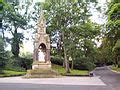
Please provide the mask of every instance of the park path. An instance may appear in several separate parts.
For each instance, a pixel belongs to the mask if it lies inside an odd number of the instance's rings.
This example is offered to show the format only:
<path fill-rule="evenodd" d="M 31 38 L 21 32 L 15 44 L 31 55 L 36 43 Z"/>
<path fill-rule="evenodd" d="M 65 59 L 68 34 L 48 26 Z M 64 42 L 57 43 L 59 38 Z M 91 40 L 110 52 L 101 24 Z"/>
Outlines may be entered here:
<path fill-rule="evenodd" d="M 97 76 L 100 76 L 100 79 L 108 86 L 113 90 L 120 90 L 120 73 L 117 73 L 110 70 L 109 67 L 105 66 L 107 67 L 99 67 L 94 70 L 94 74 Z"/>

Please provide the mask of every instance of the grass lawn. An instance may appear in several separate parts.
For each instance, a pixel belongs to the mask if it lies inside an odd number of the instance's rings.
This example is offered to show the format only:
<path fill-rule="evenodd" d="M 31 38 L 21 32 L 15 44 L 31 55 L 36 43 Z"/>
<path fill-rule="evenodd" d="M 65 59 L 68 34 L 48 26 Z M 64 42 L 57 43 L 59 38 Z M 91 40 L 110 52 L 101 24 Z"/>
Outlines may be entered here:
<path fill-rule="evenodd" d="M 87 70 L 74 70 L 76 69 L 70 70 L 71 73 L 70 74 L 66 74 L 65 72 L 65 68 L 61 67 L 63 66 L 56 65 L 52 65 L 52 68 L 60 73 L 60 74 L 65 75 L 72 75 L 70 76 L 74 75 L 72 76 L 77 75 L 75 76 L 80 75 L 89 75 L 89 71 Z"/>
<path fill-rule="evenodd" d="M 4 70 L 2 74 L 0 74 L 0 77 L 7 77 L 14 76 L 18 76 L 26 74 L 26 72 L 19 72 L 7 70 Z"/>
<path fill-rule="evenodd" d="M 114 66 L 113 65 L 111 69 L 114 71 L 120 72 L 120 68 L 118 68 Z"/>
<path fill-rule="evenodd" d="M 89 71 L 87 70 L 74 70 L 76 69 L 70 70 L 71 73 L 70 74 L 66 74 L 65 70 L 66 69 L 61 66 L 57 65 L 54 65 L 53 63 L 52 68 L 52 69 L 56 71 L 62 75 L 76 76 L 89 75 Z M 18 76 L 24 75 L 27 73 L 25 72 L 20 72 L 7 70 L 4 70 L 2 74 L 0 74 L 0 77 L 5 77 Z"/>

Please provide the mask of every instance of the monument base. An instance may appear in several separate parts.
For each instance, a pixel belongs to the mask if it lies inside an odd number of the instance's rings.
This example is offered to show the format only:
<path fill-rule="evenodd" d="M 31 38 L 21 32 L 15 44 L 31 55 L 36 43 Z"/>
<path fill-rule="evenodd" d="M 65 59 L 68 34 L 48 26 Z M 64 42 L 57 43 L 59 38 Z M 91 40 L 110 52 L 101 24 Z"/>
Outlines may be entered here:
<path fill-rule="evenodd" d="M 40 62 L 36 61 L 38 62 L 33 62 L 32 69 L 33 70 L 27 70 L 27 74 L 22 78 L 50 78 L 61 77 L 61 75 L 57 72 L 58 71 L 52 70 L 51 63 L 49 62 L 44 63 L 46 62 Z"/>
<path fill-rule="evenodd" d="M 51 62 L 42 62 L 37 61 L 33 62 L 32 68 L 33 70 L 36 69 L 51 69 Z"/>
<path fill-rule="evenodd" d="M 61 76 L 57 71 L 50 69 L 33 69 L 35 70 L 31 69 L 33 70 L 27 70 L 27 74 L 24 76 L 22 77 L 25 78 L 52 78 L 61 77 Z"/>

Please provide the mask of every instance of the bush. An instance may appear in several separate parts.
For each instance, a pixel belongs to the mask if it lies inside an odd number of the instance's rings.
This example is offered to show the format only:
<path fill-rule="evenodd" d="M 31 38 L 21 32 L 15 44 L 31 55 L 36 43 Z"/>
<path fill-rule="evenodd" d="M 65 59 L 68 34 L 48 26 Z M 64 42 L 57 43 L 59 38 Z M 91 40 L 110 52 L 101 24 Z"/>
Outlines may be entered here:
<path fill-rule="evenodd" d="M 23 68 L 18 66 L 13 66 L 7 65 L 6 68 L 8 70 L 21 72 L 27 71 Z"/>
<path fill-rule="evenodd" d="M 92 62 L 91 62 L 90 58 L 82 57 L 84 58 L 76 59 L 74 62 L 74 69 L 87 70 L 93 70 L 95 68 L 95 64 Z"/>
<path fill-rule="evenodd" d="M 33 60 L 32 59 L 24 58 L 20 58 L 21 62 L 21 67 L 25 69 L 26 70 L 31 69 Z"/>
<path fill-rule="evenodd" d="M 86 66 L 87 70 L 91 71 L 92 70 L 95 68 L 95 64 L 91 62 L 87 62 L 83 64 Z"/>
<path fill-rule="evenodd" d="M 32 63 L 32 59 L 28 59 L 19 57 L 11 57 L 8 61 L 6 67 L 7 70 L 20 71 L 24 71 L 28 69 L 31 69 Z"/>
<path fill-rule="evenodd" d="M 76 58 L 76 60 L 74 62 L 74 69 L 85 70 L 89 70 L 90 71 L 94 69 L 95 68 L 95 64 L 92 62 L 91 58 L 83 57 L 81 58 Z M 63 58 L 61 59 L 57 56 L 53 56 L 55 57 L 51 57 L 51 61 L 53 64 L 62 65 L 63 65 L 64 58 L 63 60 Z M 70 65 L 71 67 L 71 63 L 70 61 Z"/>
<path fill-rule="evenodd" d="M 5 61 L 6 60 L 0 57 L 0 72 L 2 68 L 3 69 L 4 68 L 6 63 Z"/>
<path fill-rule="evenodd" d="M 0 37 L 0 71 L 1 73 L 4 68 L 6 63 L 6 53 L 4 49 L 4 42 L 1 36 Z"/>
<path fill-rule="evenodd" d="M 59 56 L 52 56 L 51 59 L 51 63 L 59 65 L 63 65 L 63 63 L 64 59 L 62 58 L 61 60 Z"/>

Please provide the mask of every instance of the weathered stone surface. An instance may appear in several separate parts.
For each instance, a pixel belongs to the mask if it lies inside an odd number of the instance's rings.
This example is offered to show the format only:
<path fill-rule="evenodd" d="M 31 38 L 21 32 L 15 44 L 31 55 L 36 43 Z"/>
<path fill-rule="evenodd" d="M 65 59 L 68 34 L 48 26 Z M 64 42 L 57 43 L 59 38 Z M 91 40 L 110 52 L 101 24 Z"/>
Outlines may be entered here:
<path fill-rule="evenodd" d="M 51 69 L 51 63 L 49 62 L 43 63 L 45 62 L 33 62 L 32 69 Z"/>
<path fill-rule="evenodd" d="M 46 34 L 46 21 L 44 16 L 43 11 L 41 11 L 40 18 L 39 20 L 37 33 L 35 34 L 34 49 L 33 62 L 32 69 L 46 69 L 49 68 L 47 69 L 51 68 L 50 55 L 50 39 L 48 34 Z"/>
<path fill-rule="evenodd" d="M 25 74 L 24 78 L 50 78 L 61 77 L 61 75 L 57 72 L 51 69 L 47 69 L 49 68 L 45 69 L 38 69 L 28 70 L 26 76 Z"/>

